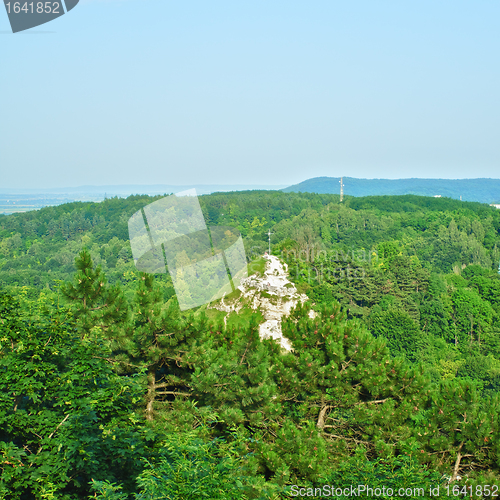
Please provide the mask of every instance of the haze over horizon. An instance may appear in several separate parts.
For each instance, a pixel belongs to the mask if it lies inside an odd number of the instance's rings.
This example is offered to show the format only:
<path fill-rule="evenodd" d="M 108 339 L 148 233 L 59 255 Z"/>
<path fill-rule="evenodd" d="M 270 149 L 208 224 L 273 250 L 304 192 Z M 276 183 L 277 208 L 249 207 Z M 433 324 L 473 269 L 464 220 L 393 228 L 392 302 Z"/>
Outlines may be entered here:
<path fill-rule="evenodd" d="M 0 188 L 50 189 L 94 185 L 293 185 L 318 176 L 376 179 L 427 178 L 439 179 L 500 178 L 499 66 L 494 63 L 500 48 L 500 3 L 490 0 L 478 3 L 425 0 L 413 5 L 381 0 L 377 2 L 278 1 L 235 4 L 222 0 L 175 3 L 165 0 L 83 0 L 70 13 L 37 29 L 10 35 L 7 15 L 0 15 L 0 57 L 2 61 L 0 141 Z"/>
<path fill-rule="evenodd" d="M 124 184 L 102 185 L 96 184 L 42 188 L 25 188 L 21 187 L 11 188 L 0 186 L 0 194 L 4 195 L 15 194 L 69 194 L 73 193 L 84 194 L 107 194 L 108 196 L 138 194 L 146 194 L 153 195 L 165 193 L 169 191 L 175 192 L 196 187 L 197 194 L 209 194 L 218 191 L 274 190 L 279 190 L 308 184 L 309 182 L 327 179 L 336 179 L 340 177 L 324 176 L 305 179 L 295 184 L 200 184 L 196 183 L 176 184 Z M 457 181 L 500 180 L 500 177 L 478 178 L 443 178 L 439 177 L 419 178 L 420 177 L 391 179 L 385 178 L 355 178 L 348 176 L 344 176 L 344 182 L 355 181 L 423 181 L 427 180 L 446 181 Z M 500 200 L 500 191 L 498 195 Z"/>

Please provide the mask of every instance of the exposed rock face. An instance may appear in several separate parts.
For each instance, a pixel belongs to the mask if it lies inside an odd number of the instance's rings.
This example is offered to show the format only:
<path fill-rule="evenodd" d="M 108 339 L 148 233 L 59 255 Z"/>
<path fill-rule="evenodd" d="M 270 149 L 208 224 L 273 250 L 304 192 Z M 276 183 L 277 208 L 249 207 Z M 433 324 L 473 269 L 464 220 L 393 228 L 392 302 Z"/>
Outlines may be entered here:
<path fill-rule="evenodd" d="M 242 302 L 248 302 L 254 310 L 260 310 L 266 320 L 259 327 L 260 338 L 275 338 L 285 350 L 293 350 L 290 341 L 282 335 L 281 320 L 283 316 L 288 316 L 292 308 L 296 306 L 300 300 L 301 304 L 309 299 L 306 295 L 298 293 L 295 287 L 287 278 L 286 264 L 282 265 L 277 257 L 264 255 L 267 260 L 265 273 L 263 277 L 254 275 L 242 280 L 239 289 L 242 295 L 236 304 L 226 304 L 223 298 L 218 305 L 212 306 L 219 310 L 227 312 L 238 312 L 242 306 Z"/>

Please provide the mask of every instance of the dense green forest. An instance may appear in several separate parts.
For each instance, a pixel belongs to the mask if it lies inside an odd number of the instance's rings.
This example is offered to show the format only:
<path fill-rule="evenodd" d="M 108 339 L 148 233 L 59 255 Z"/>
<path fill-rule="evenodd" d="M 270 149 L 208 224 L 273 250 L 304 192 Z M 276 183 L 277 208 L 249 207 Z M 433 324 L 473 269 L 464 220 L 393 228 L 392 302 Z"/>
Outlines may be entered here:
<path fill-rule="evenodd" d="M 0 218 L 0 498 L 11 499 L 246 499 L 272 499 L 319 495 L 342 499 L 354 496 L 343 489 L 358 485 L 404 491 L 409 498 L 491 498 L 484 485 L 500 485 L 500 210 L 478 203 L 415 196 L 347 197 L 341 204 L 337 195 L 256 191 L 200 196 L 200 203 L 208 224 L 237 226 L 243 236 L 250 269 L 262 269 L 258 259 L 267 248 L 267 230 L 272 230 L 272 251 L 288 265 L 291 279 L 311 301 L 295 309 L 281 327 L 295 350 L 284 352 L 275 341 L 259 339 L 257 314 L 226 326 L 205 307 L 181 313 L 168 275 L 151 276 L 135 270 L 126 225 L 131 214 L 160 197 L 135 196 L 96 203 L 73 203 Z"/>

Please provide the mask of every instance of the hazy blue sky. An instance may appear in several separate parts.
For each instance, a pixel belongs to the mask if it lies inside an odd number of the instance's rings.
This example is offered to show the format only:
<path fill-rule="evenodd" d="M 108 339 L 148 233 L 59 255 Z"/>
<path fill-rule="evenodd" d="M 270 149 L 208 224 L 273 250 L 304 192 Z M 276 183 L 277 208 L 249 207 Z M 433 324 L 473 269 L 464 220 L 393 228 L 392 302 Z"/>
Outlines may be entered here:
<path fill-rule="evenodd" d="M 380 178 L 419 177 L 500 177 L 500 4 L 499 0 L 464 1 L 336 0 L 224 0 L 82 0 L 71 12 L 52 22 L 23 33 L 9 34 L 10 26 L 3 6 L 0 18 L 0 187 L 48 188 L 89 184 L 245 184 L 293 184 L 317 175 Z"/>

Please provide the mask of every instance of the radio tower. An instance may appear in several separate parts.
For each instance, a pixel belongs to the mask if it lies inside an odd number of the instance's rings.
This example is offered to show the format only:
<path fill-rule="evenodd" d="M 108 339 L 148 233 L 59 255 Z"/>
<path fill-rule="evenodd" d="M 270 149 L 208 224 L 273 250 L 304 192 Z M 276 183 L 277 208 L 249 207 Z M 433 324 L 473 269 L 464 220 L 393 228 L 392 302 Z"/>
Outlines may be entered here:
<path fill-rule="evenodd" d="M 340 184 L 340 202 L 344 201 L 343 200 L 343 186 L 344 188 L 343 181 L 343 177 L 341 177 Z"/>

